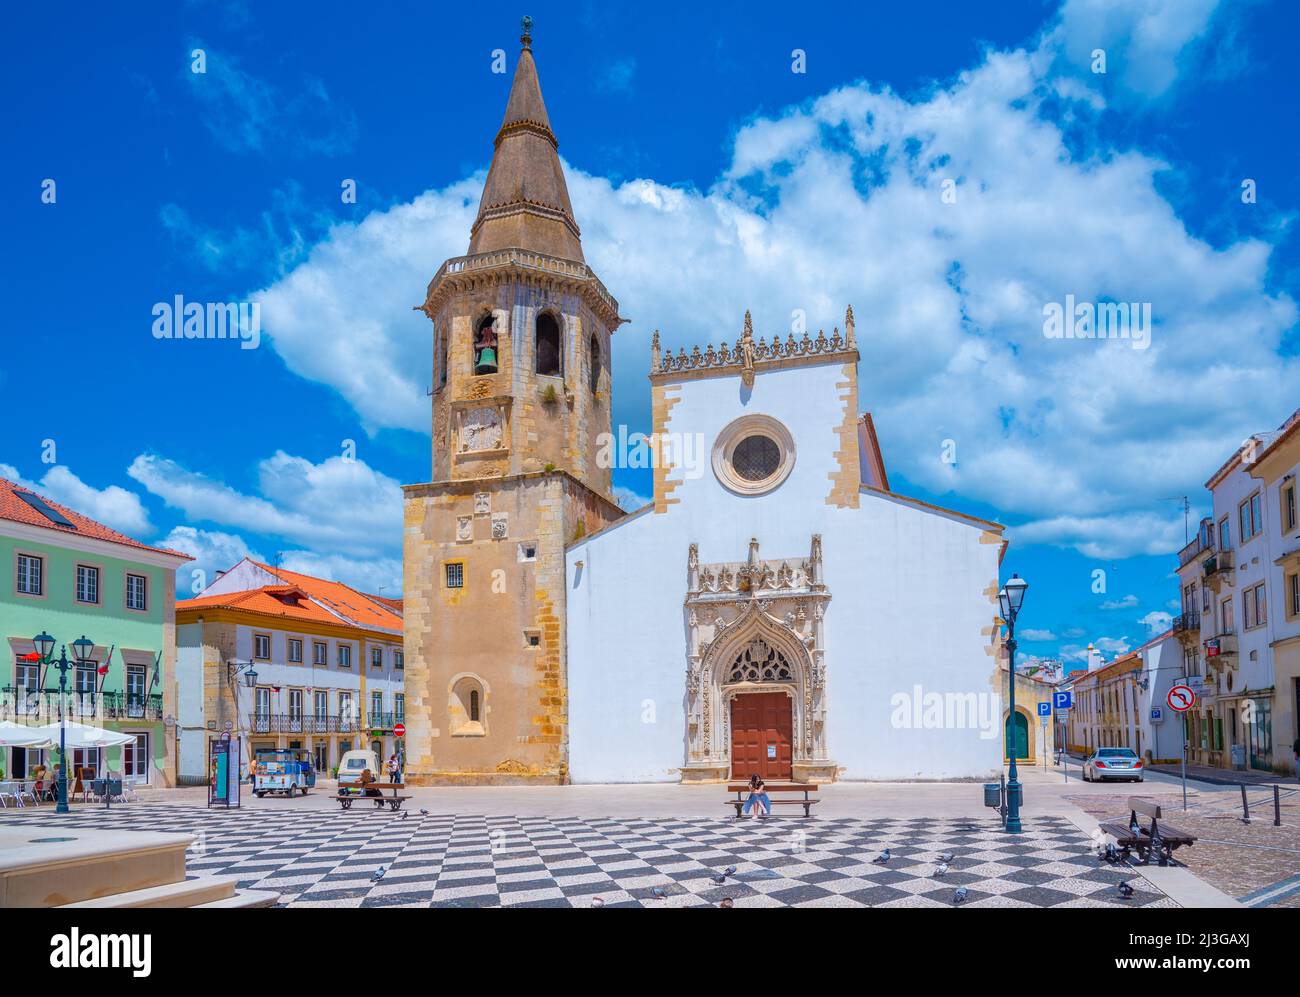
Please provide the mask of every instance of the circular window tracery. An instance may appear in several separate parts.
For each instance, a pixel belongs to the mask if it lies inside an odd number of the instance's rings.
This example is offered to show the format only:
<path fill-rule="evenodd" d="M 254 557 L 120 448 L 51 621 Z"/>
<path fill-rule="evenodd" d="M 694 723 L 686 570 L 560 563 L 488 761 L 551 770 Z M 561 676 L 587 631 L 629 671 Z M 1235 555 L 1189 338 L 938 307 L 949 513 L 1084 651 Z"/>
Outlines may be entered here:
<path fill-rule="evenodd" d="M 795 459 L 794 441 L 788 429 L 776 419 L 765 415 L 748 415 L 735 420 L 720 432 L 713 449 L 712 461 L 715 474 L 723 485 L 731 491 L 743 495 L 759 495 L 777 488 L 791 472 Z"/>

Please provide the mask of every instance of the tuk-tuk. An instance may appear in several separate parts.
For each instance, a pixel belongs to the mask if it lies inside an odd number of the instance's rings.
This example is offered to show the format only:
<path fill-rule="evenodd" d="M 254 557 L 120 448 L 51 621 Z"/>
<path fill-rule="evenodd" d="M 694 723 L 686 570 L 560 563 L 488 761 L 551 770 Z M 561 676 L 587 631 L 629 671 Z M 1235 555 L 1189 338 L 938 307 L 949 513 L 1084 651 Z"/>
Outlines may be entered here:
<path fill-rule="evenodd" d="M 305 795 L 315 784 L 316 775 L 309 752 L 304 749 L 258 749 L 255 753 L 253 783 L 253 794 L 261 799 L 266 793 L 281 793 L 292 798 L 300 791 Z"/>

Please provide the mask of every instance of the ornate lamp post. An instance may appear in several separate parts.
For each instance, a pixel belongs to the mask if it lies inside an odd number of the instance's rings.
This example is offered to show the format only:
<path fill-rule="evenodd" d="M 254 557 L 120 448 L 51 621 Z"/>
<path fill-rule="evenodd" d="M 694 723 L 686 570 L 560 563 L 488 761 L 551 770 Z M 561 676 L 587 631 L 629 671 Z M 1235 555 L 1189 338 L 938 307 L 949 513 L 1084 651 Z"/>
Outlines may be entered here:
<path fill-rule="evenodd" d="M 53 660 L 52 655 L 56 639 L 44 631 L 32 639 L 45 667 L 56 667 L 60 673 L 60 753 L 61 763 L 57 797 L 56 813 L 68 813 L 67 792 L 68 761 L 66 755 L 66 674 L 71 668 L 88 664 L 94 648 L 93 642 L 84 635 L 71 643 L 74 659 L 71 663 L 67 657 L 67 646 L 62 647 L 58 661 Z M 40 688 L 44 689 L 44 676 L 42 675 Z"/>
<path fill-rule="evenodd" d="M 1009 758 L 1009 769 L 1006 832 L 1014 834 L 1022 833 L 1020 811 L 1022 788 L 1018 779 L 1017 760 L 1017 746 L 1015 742 L 1016 701 L 1015 696 L 1015 655 L 1017 644 L 1015 637 L 1015 624 L 1028 584 L 1014 574 L 998 594 L 1000 610 L 1008 630 L 1008 637 L 1005 643 L 1009 657 L 1009 711 L 1004 740 Z"/>

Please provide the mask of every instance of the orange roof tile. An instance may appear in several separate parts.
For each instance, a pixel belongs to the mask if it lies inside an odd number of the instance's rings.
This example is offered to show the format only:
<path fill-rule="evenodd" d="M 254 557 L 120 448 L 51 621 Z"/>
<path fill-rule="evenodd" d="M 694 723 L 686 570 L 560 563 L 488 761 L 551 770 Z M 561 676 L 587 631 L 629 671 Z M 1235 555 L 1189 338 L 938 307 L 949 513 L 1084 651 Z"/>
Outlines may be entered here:
<path fill-rule="evenodd" d="M 170 555 L 192 561 L 190 556 L 174 550 L 147 545 L 108 527 L 50 499 L 4 478 L 0 478 L 0 519 L 49 530 L 54 533 L 82 536 L 143 550 Z M 73 523 L 73 528 L 56 524 L 19 497 L 19 493 L 32 494 Z"/>

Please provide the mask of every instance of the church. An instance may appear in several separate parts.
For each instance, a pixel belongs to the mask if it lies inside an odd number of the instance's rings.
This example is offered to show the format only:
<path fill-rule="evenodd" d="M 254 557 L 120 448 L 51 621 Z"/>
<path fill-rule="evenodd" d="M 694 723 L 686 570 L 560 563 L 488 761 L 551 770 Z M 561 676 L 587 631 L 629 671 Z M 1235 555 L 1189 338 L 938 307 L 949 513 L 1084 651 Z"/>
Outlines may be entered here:
<path fill-rule="evenodd" d="M 831 333 L 757 335 L 746 311 L 731 343 L 647 342 L 654 494 L 645 508 L 626 514 L 611 497 L 612 337 L 623 322 L 617 302 L 587 263 L 537 73 L 528 24 L 467 254 L 444 262 L 433 277 L 420 308 L 432 323 L 432 480 L 404 487 L 406 779 L 413 784 L 720 782 L 758 772 L 770 780 L 819 781 L 987 778 L 1001 767 L 997 579 L 1006 544 L 1001 525 L 892 492 L 871 417 L 859 414 L 857 329 L 851 307 Z M 946 701 L 947 709 L 921 709 L 921 702 Z"/>

